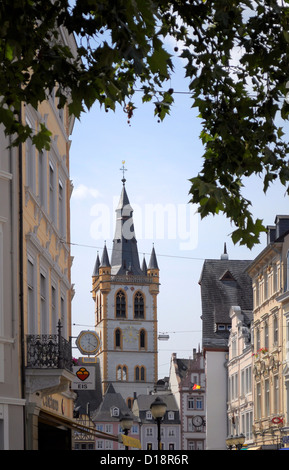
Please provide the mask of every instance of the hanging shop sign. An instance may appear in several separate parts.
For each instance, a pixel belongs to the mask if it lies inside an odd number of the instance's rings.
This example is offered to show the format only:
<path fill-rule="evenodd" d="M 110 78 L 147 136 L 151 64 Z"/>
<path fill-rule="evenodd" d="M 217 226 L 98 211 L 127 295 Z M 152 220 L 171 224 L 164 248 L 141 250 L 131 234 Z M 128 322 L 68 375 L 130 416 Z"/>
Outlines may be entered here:
<path fill-rule="evenodd" d="M 94 390 L 95 388 L 95 367 L 91 366 L 92 367 L 87 367 L 83 365 L 79 365 L 81 366 L 74 366 L 73 368 L 74 380 L 72 381 L 71 388 L 74 390 Z"/>

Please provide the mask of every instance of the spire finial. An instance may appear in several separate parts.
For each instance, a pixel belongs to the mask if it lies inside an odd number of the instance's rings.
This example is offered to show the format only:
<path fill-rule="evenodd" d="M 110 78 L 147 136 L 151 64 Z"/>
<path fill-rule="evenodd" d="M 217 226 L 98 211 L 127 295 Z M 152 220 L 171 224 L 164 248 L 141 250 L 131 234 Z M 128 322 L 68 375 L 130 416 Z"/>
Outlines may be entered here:
<path fill-rule="evenodd" d="M 124 160 L 122 161 L 123 167 L 120 169 L 123 173 L 123 177 L 121 181 L 123 182 L 123 186 L 125 184 L 126 180 L 124 177 L 125 172 L 124 174 L 124 172 L 128 170 L 124 167 L 125 162 Z"/>

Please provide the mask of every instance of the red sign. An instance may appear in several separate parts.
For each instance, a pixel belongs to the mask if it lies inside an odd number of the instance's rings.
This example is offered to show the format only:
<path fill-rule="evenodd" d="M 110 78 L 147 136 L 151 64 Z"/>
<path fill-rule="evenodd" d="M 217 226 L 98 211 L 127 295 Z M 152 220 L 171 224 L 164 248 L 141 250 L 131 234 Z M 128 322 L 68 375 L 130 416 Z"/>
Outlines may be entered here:
<path fill-rule="evenodd" d="M 272 417 L 272 422 L 275 424 L 279 424 L 283 423 L 283 419 L 280 417 L 274 417 L 273 419 Z"/>

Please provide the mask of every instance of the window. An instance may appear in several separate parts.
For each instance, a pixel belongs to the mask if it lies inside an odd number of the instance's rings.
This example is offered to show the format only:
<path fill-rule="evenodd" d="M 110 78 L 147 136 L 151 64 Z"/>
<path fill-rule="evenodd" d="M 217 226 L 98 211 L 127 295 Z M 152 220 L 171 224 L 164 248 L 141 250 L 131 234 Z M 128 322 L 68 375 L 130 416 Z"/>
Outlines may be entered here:
<path fill-rule="evenodd" d="M 269 349 L 269 330 L 268 321 L 266 321 L 264 327 L 264 342 L 265 348 Z"/>
<path fill-rule="evenodd" d="M 279 413 L 279 378 L 277 374 L 275 377 L 274 375 L 274 409 L 274 413 L 277 414 Z"/>
<path fill-rule="evenodd" d="M 140 349 L 145 349 L 146 347 L 146 334 L 145 330 L 141 330 L 139 336 L 139 345 Z"/>
<path fill-rule="evenodd" d="M 49 212 L 51 220 L 55 223 L 56 221 L 56 216 L 55 197 L 55 173 L 53 165 L 50 162 L 49 169 Z"/>
<path fill-rule="evenodd" d="M 36 294 L 35 287 L 35 271 L 34 264 L 32 260 L 28 259 L 27 266 L 27 286 L 28 290 L 27 294 L 28 298 L 27 300 L 28 308 L 28 334 L 32 334 L 36 333 L 36 305 L 35 292 Z"/>
<path fill-rule="evenodd" d="M 265 381 L 265 412 L 267 417 L 269 417 L 270 413 L 270 386 L 269 381 L 267 378 Z"/>
<path fill-rule="evenodd" d="M 255 342 L 256 346 L 256 350 L 257 352 L 260 348 L 261 347 L 260 342 L 260 331 L 258 327 L 257 328 L 255 332 L 256 338 Z"/>
<path fill-rule="evenodd" d="M 238 374 L 236 373 L 230 377 L 229 384 L 230 389 L 229 392 L 229 396 L 231 400 L 234 400 L 238 398 Z"/>
<path fill-rule="evenodd" d="M 196 409 L 201 410 L 203 409 L 203 399 L 201 397 L 197 397 L 196 400 Z"/>
<path fill-rule="evenodd" d="M 57 331 L 58 318 L 57 305 L 57 293 L 55 285 L 51 285 L 51 312 L 52 330 L 52 334 L 55 334 Z"/>
<path fill-rule="evenodd" d="M 115 332 L 115 348 L 121 348 L 121 330 L 119 329 L 118 328 Z"/>
<path fill-rule="evenodd" d="M 241 422 L 242 424 L 242 428 L 241 432 L 245 435 L 246 440 L 252 439 L 252 432 L 253 418 L 253 414 L 250 410 L 250 412 L 243 413 L 242 416 Z"/>
<path fill-rule="evenodd" d="M 117 407 L 112 407 L 110 410 L 111 416 L 114 417 L 118 417 L 119 415 L 119 408 Z"/>
<path fill-rule="evenodd" d="M 251 366 L 248 366 L 241 371 L 241 395 L 243 396 L 251 392 L 252 387 L 251 374 L 252 370 Z"/>
<path fill-rule="evenodd" d="M 47 307 L 47 283 L 46 276 L 42 273 L 40 273 L 40 307 L 41 323 L 41 327 L 42 333 L 48 333 L 49 324 L 48 320 Z"/>
<path fill-rule="evenodd" d="M 45 156 L 44 152 L 40 151 L 38 155 L 38 193 L 39 199 L 41 206 L 46 207 L 46 198 L 45 200 L 46 192 L 46 184 L 47 186 L 46 179 L 46 171 L 47 173 L 46 167 L 46 163 Z"/>
<path fill-rule="evenodd" d="M 188 398 L 188 409 L 194 409 L 194 399 L 192 398 Z"/>
<path fill-rule="evenodd" d="M 125 293 L 121 290 L 117 292 L 116 297 L 116 317 L 126 317 L 126 302 Z"/>
<path fill-rule="evenodd" d="M 146 412 L 146 420 L 151 420 L 152 418 L 152 414 L 150 410 L 149 410 L 147 411 Z"/>
<path fill-rule="evenodd" d="M 273 330 L 274 338 L 274 346 L 277 346 L 278 344 L 278 317 L 276 314 L 274 317 L 273 324 L 273 328 L 274 332 Z"/>
<path fill-rule="evenodd" d="M 145 370 L 144 366 L 137 366 L 135 369 L 135 380 L 138 381 L 145 381 Z"/>
<path fill-rule="evenodd" d="M 26 144 L 25 150 L 26 156 L 26 166 L 27 174 L 26 172 L 27 181 L 27 185 L 34 193 L 35 191 L 35 168 L 34 153 L 34 149 L 31 138 L 28 138 Z"/>
<path fill-rule="evenodd" d="M 66 297 L 64 293 L 62 293 L 60 299 L 60 304 L 61 312 L 60 310 L 61 318 L 62 331 L 62 335 L 65 339 L 67 336 L 67 304 Z"/>
<path fill-rule="evenodd" d="M 61 236 L 63 237 L 67 234 L 65 229 L 66 225 L 66 220 L 65 201 L 65 193 L 63 184 L 61 180 L 59 180 L 59 191 L 58 195 L 59 203 L 59 231 Z"/>
<path fill-rule="evenodd" d="M 123 365 L 119 365 L 118 367 L 117 365 L 117 374 L 116 372 L 117 377 L 116 377 L 118 381 L 124 381 L 128 380 L 128 375 L 127 366 Z"/>
<path fill-rule="evenodd" d="M 138 291 L 139 292 L 136 292 L 134 299 L 134 317 L 137 318 L 144 318 L 144 299 L 142 293 Z"/>
<path fill-rule="evenodd" d="M 257 419 L 261 419 L 261 411 L 262 413 L 261 404 L 261 384 L 259 383 L 257 383 L 256 390 L 257 401 L 256 412 L 256 417 Z"/>

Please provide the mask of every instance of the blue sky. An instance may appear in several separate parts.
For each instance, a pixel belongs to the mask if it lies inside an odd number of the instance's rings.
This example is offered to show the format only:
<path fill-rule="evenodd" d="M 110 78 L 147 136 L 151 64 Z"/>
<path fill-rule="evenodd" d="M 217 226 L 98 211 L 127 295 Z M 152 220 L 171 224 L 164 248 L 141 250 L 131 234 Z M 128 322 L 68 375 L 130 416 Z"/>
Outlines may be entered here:
<path fill-rule="evenodd" d="M 129 126 L 126 115 L 119 106 L 115 112 L 106 113 L 96 105 L 76 123 L 72 135 L 70 176 L 74 186 L 71 202 L 71 252 L 74 259 L 72 270 L 72 280 L 76 292 L 72 305 L 73 336 L 77 336 L 80 330 L 94 327 L 94 309 L 91 293 L 91 277 L 97 253 L 101 254 L 105 241 L 110 255 L 115 224 L 115 205 L 118 201 L 122 187 L 122 160 L 127 170 L 125 174 L 127 193 L 134 211 L 135 230 L 141 262 L 145 253 L 147 263 L 153 244 L 156 250 L 160 271 L 160 292 L 158 298 L 158 330 L 169 334 L 169 341 L 159 341 L 159 378 L 168 375 L 171 355 L 174 351 L 179 358 L 189 358 L 194 348 L 201 347 L 201 309 L 199 280 L 204 260 L 208 258 L 218 259 L 222 254 L 225 241 L 230 259 L 252 259 L 266 246 L 266 236 L 262 234 L 261 243 L 251 250 L 231 243 L 230 234 L 234 228 L 224 216 L 209 217 L 201 221 L 195 213 L 196 208 L 189 203 L 189 179 L 201 171 L 203 150 L 199 137 L 201 126 L 195 109 L 191 108 L 190 96 L 181 92 L 188 91 L 181 66 L 181 62 L 177 60 L 175 74 L 167 85 L 175 90 L 172 112 L 160 124 L 154 116 L 152 104 L 141 104 L 141 96 L 137 96 L 137 107 Z M 283 186 L 276 184 L 264 195 L 262 189 L 262 181 L 256 177 L 248 180 L 245 190 L 246 197 L 252 202 L 254 216 L 264 220 L 265 225 L 273 225 L 276 214 L 289 214 L 288 200 Z M 169 223 L 166 217 L 162 219 L 166 214 L 170 214 Z"/>

